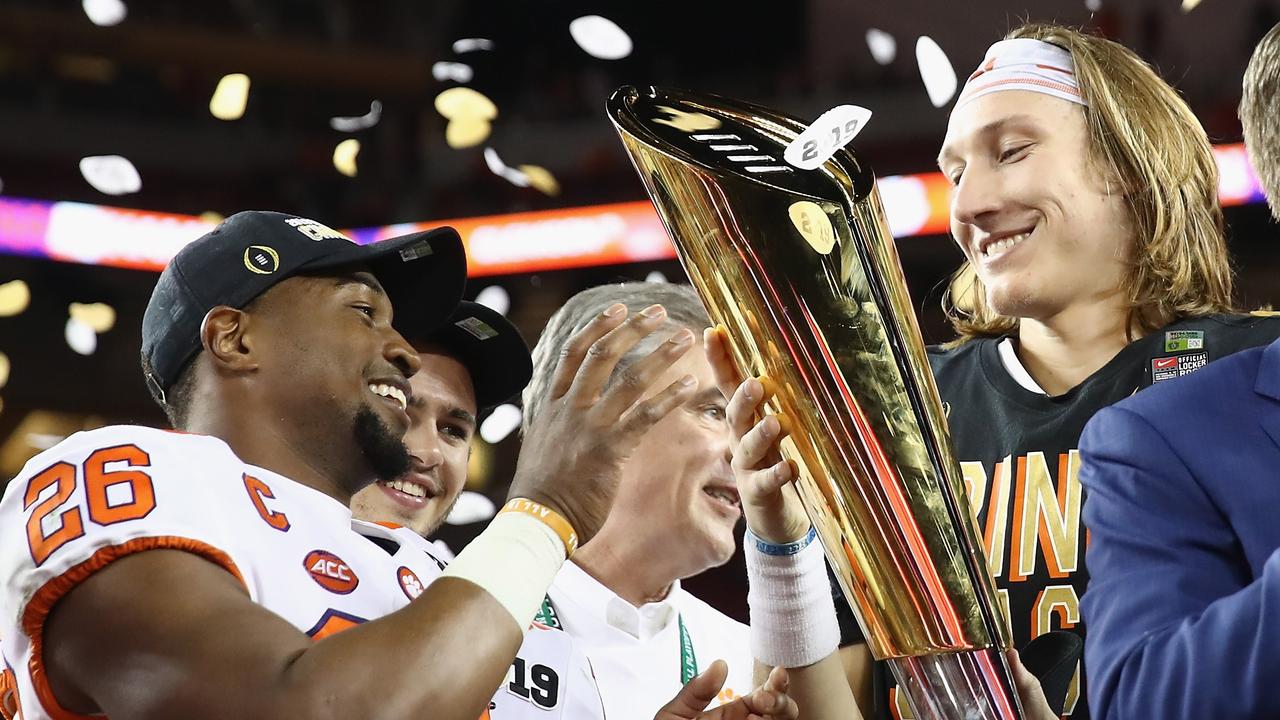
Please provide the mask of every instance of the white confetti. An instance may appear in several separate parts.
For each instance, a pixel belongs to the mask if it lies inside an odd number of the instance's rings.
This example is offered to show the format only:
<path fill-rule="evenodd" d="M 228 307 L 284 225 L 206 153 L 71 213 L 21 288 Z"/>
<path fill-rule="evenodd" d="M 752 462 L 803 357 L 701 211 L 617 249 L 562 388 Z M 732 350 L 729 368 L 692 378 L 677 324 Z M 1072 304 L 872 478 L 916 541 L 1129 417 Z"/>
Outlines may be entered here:
<path fill-rule="evenodd" d="M 1201 0 L 1182 0 L 1181 8 L 1182 12 L 1187 13 L 1195 9 L 1201 2 Z"/>
<path fill-rule="evenodd" d="M 79 166 L 82 175 L 89 184 L 102 193 L 110 195 L 119 195 L 137 192 L 141 189 L 141 178 L 133 164 L 125 157 L 117 155 L 107 155 L 105 156 L 91 156 L 80 159 Z"/>
<path fill-rule="evenodd" d="M 356 132 L 373 127 L 379 122 L 383 106 L 381 102 L 375 99 L 371 102 L 369 112 L 361 116 L 343 117 L 331 117 L 330 122 L 331 129 L 341 132 Z"/>
<path fill-rule="evenodd" d="M 441 61 L 433 64 L 432 69 L 433 77 L 439 82 L 452 81 L 464 84 L 469 83 L 473 78 L 473 70 L 470 66 L 463 63 Z"/>
<path fill-rule="evenodd" d="M 661 271 L 652 271 L 645 277 L 645 282 L 656 283 L 664 283 L 669 282 L 667 278 Z"/>
<path fill-rule="evenodd" d="M 466 38 L 457 40 L 453 43 L 452 48 L 453 52 L 459 54 L 480 50 L 493 50 L 494 45 L 491 40 L 483 38 Z"/>
<path fill-rule="evenodd" d="M 787 146 L 783 156 L 786 162 L 800 169 L 811 170 L 821 166 L 841 148 L 850 142 L 865 126 L 872 114 L 868 109 L 852 105 L 841 105 L 825 112 Z"/>
<path fill-rule="evenodd" d="M 127 8 L 122 0 L 83 0 L 82 7 L 86 15 L 96 26 L 114 26 L 123 21 L 127 15 Z"/>
<path fill-rule="evenodd" d="M 577 18 L 569 24 L 570 35 L 584 52 L 599 59 L 614 60 L 626 57 L 631 53 L 633 46 L 630 36 L 611 20 L 597 15 L 590 15 Z"/>
<path fill-rule="evenodd" d="M 97 336 L 92 327 L 75 318 L 69 318 L 65 327 L 65 340 L 72 350 L 81 355 L 90 355 L 95 352 L 97 345 Z"/>
<path fill-rule="evenodd" d="M 495 504 L 485 495 L 472 491 L 462 491 L 446 519 L 445 522 L 451 525 L 462 525 L 480 522 L 490 519 L 495 515 L 497 509 Z"/>
<path fill-rule="evenodd" d="M 486 147 L 483 152 L 483 156 L 489 171 L 495 174 L 500 174 L 506 167 L 494 149 L 490 147 Z"/>
<path fill-rule="evenodd" d="M 480 291 L 474 301 L 491 309 L 500 314 L 505 316 L 510 307 L 510 298 L 508 293 L 501 286 L 493 285 L 487 287 Z"/>
<path fill-rule="evenodd" d="M 920 73 L 930 100 L 934 107 L 940 108 L 947 104 L 954 95 L 957 88 L 957 76 L 946 54 L 934 40 L 927 36 L 921 36 L 916 42 L 916 57 Z"/>
<path fill-rule="evenodd" d="M 520 408 L 512 404 L 503 404 L 495 408 L 492 412 L 481 424 L 479 434 L 484 441 L 491 444 L 495 444 L 506 438 L 519 427 L 522 416 Z"/>
<path fill-rule="evenodd" d="M 1085 0 L 1086 9 L 1092 12 L 1095 12 L 1101 9 L 1101 0 Z"/>
<path fill-rule="evenodd" d="M 872 27 L 866 31 L 866 42 L 874 60 L 881 65 L 888 65 L 893 62 L 896 57 L 896 41 L 893 36 L 886 32 Z"/>
<path fill-rule="evenodd" d="M 529 177 L 520 170 L 505 165 L 496 152 L 490 147 L 486 147 L 484 153 L 484 159 L 489 170 L 496 175 L 502 177 L 518 187 L 528 187 L 531 183 Z"/>

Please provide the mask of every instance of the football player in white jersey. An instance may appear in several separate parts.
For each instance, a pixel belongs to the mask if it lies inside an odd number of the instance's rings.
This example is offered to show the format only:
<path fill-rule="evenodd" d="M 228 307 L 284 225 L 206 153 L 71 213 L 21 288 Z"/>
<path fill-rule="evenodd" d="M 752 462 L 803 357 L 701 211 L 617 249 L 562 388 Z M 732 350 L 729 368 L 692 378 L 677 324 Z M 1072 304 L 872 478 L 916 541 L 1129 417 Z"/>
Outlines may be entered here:
<path fill-rule="evenodd" d="M 422 367 L 410 380 L 413 398 L 409 408 L 410 426 L 403 439 L 412 461 L 410 470 L 398 478 L 371 484 L 353 496 L 351 506 L 355 519 L 387 526 L 400 526 L 426 539 L 444 520 L 464 487 L 477 415 L 516 395 L 528 382 L 532 369 L 528 348 L 515 327 L 500 314 L 479 304 L 463 302 L 450 320 L 424 340 L 411 339 Z M 536 622 L 528 631 L 509 673 L 490 702 L 489 715 L 494 720 L 518 718 L 591 720 L 604 715 L 588 661 L 566 633 Z M 429 554 L 434 550 L 423 542 L 422 549 Z M 416 541 L 399 536 L 407 545 Z"/>
<path fill-rule="evenodd" d="M 239 213 L 181 251 L 160 278 L 143 321 L 143 360 L 149 386 L 181 433 L 120 425 L 76 434 L 30 461 L 0 499 L 0 636 L 27 720 L 104 714 L 114 718 L 403 717 L 420 714 L 472 720 L 483 712 L 511 663 L 551 579 L 579 539 L 590 539 L 609 511 L 619 463 L 646 429 L 697 386 L 675 381 L 655 398 L 636 402 L 647 385 L 690 346 L 664 342 L 645 359 L 640 386 L 602 387 L 616 359 L 660 324 L 661 308 L 631 317 L 613 307 L 576 338 L 562 364 L 547 434 L 529 437 L 512 489 L 516 501 L 415 600 L 427 556 L 404 546 L 391 554 L 352 530 L 349 497 L 373 479 L 399 476 L 409 464 L 402 441 L 417 355 L 393 326 L 422 328 L 448 316 L 460 296 L 465 264 L 458 236 L 447 228 L 359 247 L 318 222 L 276 213 Z M 737 718 L 792 707 L 780 677 L 739 706 Z M 720 669 L 699 676 L 672 704 L 679 717 L 694 717 Z"/>

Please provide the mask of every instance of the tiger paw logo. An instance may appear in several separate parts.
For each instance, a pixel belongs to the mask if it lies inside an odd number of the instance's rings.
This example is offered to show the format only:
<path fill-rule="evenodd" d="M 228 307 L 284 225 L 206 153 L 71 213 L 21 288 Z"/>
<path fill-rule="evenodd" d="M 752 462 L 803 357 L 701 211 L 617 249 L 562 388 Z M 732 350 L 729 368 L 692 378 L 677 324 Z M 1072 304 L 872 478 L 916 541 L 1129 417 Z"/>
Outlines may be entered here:
<path fill-rule="evenodd" d="M 338 594 L 348 594 L 355 590 L 359 582 L 358 578 L 352 569 L 336 555 L 324 550 L 313 550 L 304 558 L 304 566 L 314 581 L 326 590 Z"/>
<path fill-rule="evenodd" d="M 402 565 L 397 572 L 398 580 L 403 592 L 410 600 L 414 600 L 424 592 L 425 588 L 421 581 L 412 570 Z"/>

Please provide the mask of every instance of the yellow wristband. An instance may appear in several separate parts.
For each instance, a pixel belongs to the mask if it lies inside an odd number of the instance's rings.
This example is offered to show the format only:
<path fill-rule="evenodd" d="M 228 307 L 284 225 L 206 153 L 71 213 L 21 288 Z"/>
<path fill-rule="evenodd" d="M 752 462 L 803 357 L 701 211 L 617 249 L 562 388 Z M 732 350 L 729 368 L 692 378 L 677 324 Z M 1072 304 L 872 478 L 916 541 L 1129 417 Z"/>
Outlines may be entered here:
<path fill-rule="evenodd" d="M 578 537 L 576 531 L 566 519 L 554 510 L 526 498 L 512 498 L 501 509 L 499 513 L 516 512 L 530 515 L 543 523 L 553 530 L 563 543 L 566 553 L 566 557 L 570 557 L 576 551 L 578 544 Z"/>

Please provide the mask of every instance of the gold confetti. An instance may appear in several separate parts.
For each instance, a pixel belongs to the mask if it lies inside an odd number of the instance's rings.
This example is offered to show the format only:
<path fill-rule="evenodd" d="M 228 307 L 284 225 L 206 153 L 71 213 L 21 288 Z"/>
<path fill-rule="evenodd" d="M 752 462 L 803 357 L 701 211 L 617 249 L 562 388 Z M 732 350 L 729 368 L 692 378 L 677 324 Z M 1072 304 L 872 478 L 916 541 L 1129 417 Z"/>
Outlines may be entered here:
<path fill-rule="evenodd" d="M 8 358 L 4 353 L 0 352 L 0 388 L 3 388 L 7 382 L 10 372 L 10 362 Z"/>
<path fill-rule="evenodd" d="M 529 181 L 529 185 L 550 196 L 555 196 L 559 194 L 560 188 L 558 182 L 550 172 L 541 166 L 533 165 L 520 165 L 516 169 L 525 174 Z"/>
<path fill-rule="evenodd" d="M 468 87 L 455 87 L 443 91 L 437 96 L 434 103 L 437 111 L 444 117 L 451 120 L 468 120 L 473 119 L 492 120 L 496 118 L 498 114 L 497 109 L 491 100 L 477 91 Z"/>
<path fill-rule="evenodd" d="M 446 142 L 451 148 L 458 149 L 472 147 L 483 143 L 489 136 L 491 132 L 491 124 L 486 120 L 478 118 L 469 118 L 451 120 L 446 128 Z"/>
<path fill-rule="evenodd" d="M 0 317 L 10 317 L 20 314 L 28 307 L 30 299 L 30 291 L 28 285 L 22 280 L 14 280 L 0 285 Z"/>
<path fill-rule="evenodd" d="M 1201 0 L 1183 0 L 1182 4 L 1181 9 L 1184 13 L 1188 13 L 1196 8 L 1200 4 Z"/>
<path fill-rule="evenodd" d="M 216 118 L 226 121 L 238 120 L 243 116 L 247 102 L 247 98 L 250 86 L 250 80 L 248 76 L 242 73 L 233 73 L 223 76 L 220 80 L 210 100 L 209 109 L 212 115 Z"/>
<path fill-rule="evenodd" d="M 220 223 L 225 219 L 223 215 L 214 211 L 205 211 L 198 216 L 199 221 L 204 223 L 216 225 Z"/>
<path fill-rule="evenodd" d="M 356 158 L 360 150 L 360 142 L 354 138 L 350 138 L 339 143 L 335 148 L 333 155 L 333 165 L 341 174 L 354 178 L 357 174 Z"/>
<path fill-rule="evenodd" d="M 96 333 L 105 333 L 113 327 L 116 317 L 115 311 L 111 306 L 104 303 L 70 303 L 69 308 L 69 316 L 92 329 Z"/>

